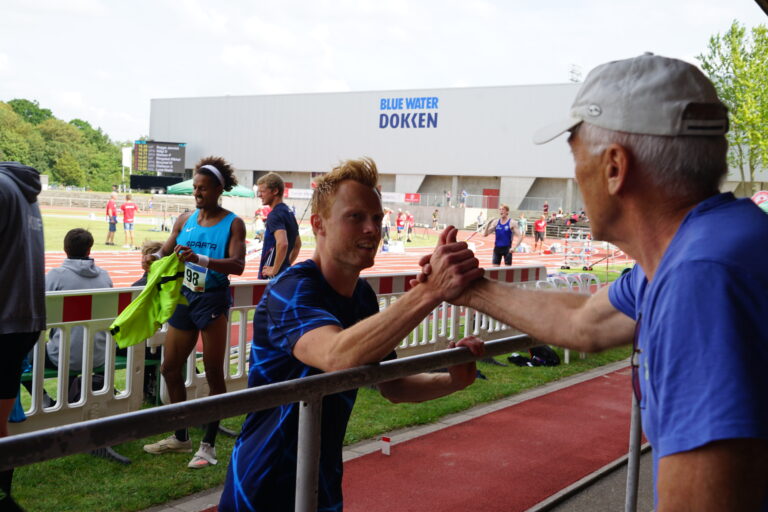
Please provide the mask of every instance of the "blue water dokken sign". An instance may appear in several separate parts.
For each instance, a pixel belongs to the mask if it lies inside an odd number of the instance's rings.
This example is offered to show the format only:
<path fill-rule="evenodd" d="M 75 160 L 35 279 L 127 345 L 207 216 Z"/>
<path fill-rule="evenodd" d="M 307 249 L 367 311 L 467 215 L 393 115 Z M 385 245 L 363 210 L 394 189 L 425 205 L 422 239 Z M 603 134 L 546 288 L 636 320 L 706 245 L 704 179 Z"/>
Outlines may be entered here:
<path fill-rule="evenodd" d="M 390 128 L 395 129 L 402 128 L 436 128 L 438 124 L 439 97 L 396 97 L 394 98 L 380 98 L 379 129 Z"/>

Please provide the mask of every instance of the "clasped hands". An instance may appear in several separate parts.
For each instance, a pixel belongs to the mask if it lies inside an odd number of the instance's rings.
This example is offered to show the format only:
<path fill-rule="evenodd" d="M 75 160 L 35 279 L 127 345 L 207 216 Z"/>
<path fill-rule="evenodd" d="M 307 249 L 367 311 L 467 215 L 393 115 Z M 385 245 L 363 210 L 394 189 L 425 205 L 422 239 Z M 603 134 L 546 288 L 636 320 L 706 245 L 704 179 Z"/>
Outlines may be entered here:
<path fill-rule="evenodd" d="M 448 226 L 441 232 L 436 249 L 431 255 L 426 255 L 420 259 L 421 272 L 410 283 L 412 287 L 420 286 L 431 287 L 440 301 L 447 301 L 460 305 L 465 304 L 465 292 L 474 282 L 483 277 L 484 271 L 479 265 L 479 261 L 468 247 L 467 242 L 456 242 L 458 231 L 454 226 Z M 476 373 L 476 366 L 473 362 L 454 366 L 449 368 L 450 377 L 457 389 L 461 389 L 472 383 L 475 379 Z M 451 342 L 448 348 L 461 347 L 467 347 L 476 357 L 484 354 L 484 345 L 482 340 L 474 336 L 468 336 L 456 342 Z"/>
<path fill-rule="evenodd" d="M 465 305 L 464 292 L 475 281 L 483 277 L 484 271 L 479 265 L 479 261 L 468 247 L 467 242 L 456 242 L 458 231 L 454 226 L 448 226 L 440 234 L 438 243 L 433 253 L 425 256 L 420 259 L 421 272 L 410 283 L 412 287 L 419 286 L 429 287 L 439 301 L 446 301 L 459 305 Z"/>

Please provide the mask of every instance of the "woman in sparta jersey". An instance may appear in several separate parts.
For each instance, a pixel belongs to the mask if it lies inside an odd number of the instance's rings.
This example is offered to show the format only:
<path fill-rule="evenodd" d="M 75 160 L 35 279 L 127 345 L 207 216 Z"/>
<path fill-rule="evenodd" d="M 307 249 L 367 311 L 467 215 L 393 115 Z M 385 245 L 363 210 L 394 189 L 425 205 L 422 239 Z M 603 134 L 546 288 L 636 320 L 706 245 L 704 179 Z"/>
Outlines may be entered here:
<path fill-rule="evenodd" d="M 237 182 L 232 168 L 223 158 L 205 157 L 196 165 L 193 183 L 196 211 L 182 214 L 176 222 L 169 238 L 158 253 L 145 256 L 142 263 L 146 270 L 154 260 L 173 253 L 185 263 L 182 293 L 189 304 L 179 304 L 168 322 L 169 326 L 166 338 L 162 368 L 171 402 L 175 403 L 186 400 L 183 369 L 186 360 L 196 345 L 198 334 L 202 332 L 205 375 L 212 396 L 226 392 L 224 373 L 224 360 L 226 353 L 227 316 L 231 302 L 230 297 L 228 274 L 242 275 L 245 264 L 245 225 L 243 220 L 219 205 L 219 199 L 224 190 L 230 190 Z M 215 442 L 219 421 L 208 424 L 200 447 L 189 464 L 189 468 L 202 468 L 216 463 Z M 144 446 L 144 450 L 153 454 L 192 451 L 192 444 L 186 428 L 158 442 Z"/>

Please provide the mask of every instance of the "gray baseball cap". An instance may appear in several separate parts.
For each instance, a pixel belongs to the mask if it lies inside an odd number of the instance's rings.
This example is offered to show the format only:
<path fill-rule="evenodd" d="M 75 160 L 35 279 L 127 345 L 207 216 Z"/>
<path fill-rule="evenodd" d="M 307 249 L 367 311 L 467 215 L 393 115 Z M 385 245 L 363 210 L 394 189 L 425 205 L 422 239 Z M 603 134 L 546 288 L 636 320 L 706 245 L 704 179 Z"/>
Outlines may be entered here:
<path fill-rule="evenodd" d="M 683 61 L 646 53 L 638 57 L 606 63 L 595 68 L 588 74 L 575 99 L 568 118 L 538 130 L 532 140 L 537 144 L 546 143 L 583 122 L 589 123 L 610 130 L 639 134 L 670 136 L 686 135 L 717 136 L 725 134 L 728 130 L 728 120 L 727 109 L 718 98 L 716 90 L 708 78 L 696 67 Z"/>

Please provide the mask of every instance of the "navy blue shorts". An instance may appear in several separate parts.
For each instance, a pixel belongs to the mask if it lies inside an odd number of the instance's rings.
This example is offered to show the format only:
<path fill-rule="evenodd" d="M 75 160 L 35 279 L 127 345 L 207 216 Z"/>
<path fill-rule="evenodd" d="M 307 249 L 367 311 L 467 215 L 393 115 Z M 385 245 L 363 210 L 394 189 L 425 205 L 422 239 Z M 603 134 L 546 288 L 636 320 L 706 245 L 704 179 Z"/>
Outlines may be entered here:
<path fill-rule="evenodd" d="M 231 303 L 230 287 L 222 287 L 201 292 L 194 292 L 182 286 L 182 294 L 187 300 L 189 304 L 178 304 L 168 323 L 175 328 L 181 330 L 204 330 L 210 322 L 222 315 L 227 316 Z"/>
<path fill-rule="evenodd" d="M 19 388 L 22 371 L 22 363 L 39 338 L 40 332 L 20 333 L 12 333 L 0 335 L 0 399 L 7 399 L 16 398 Z"/>

